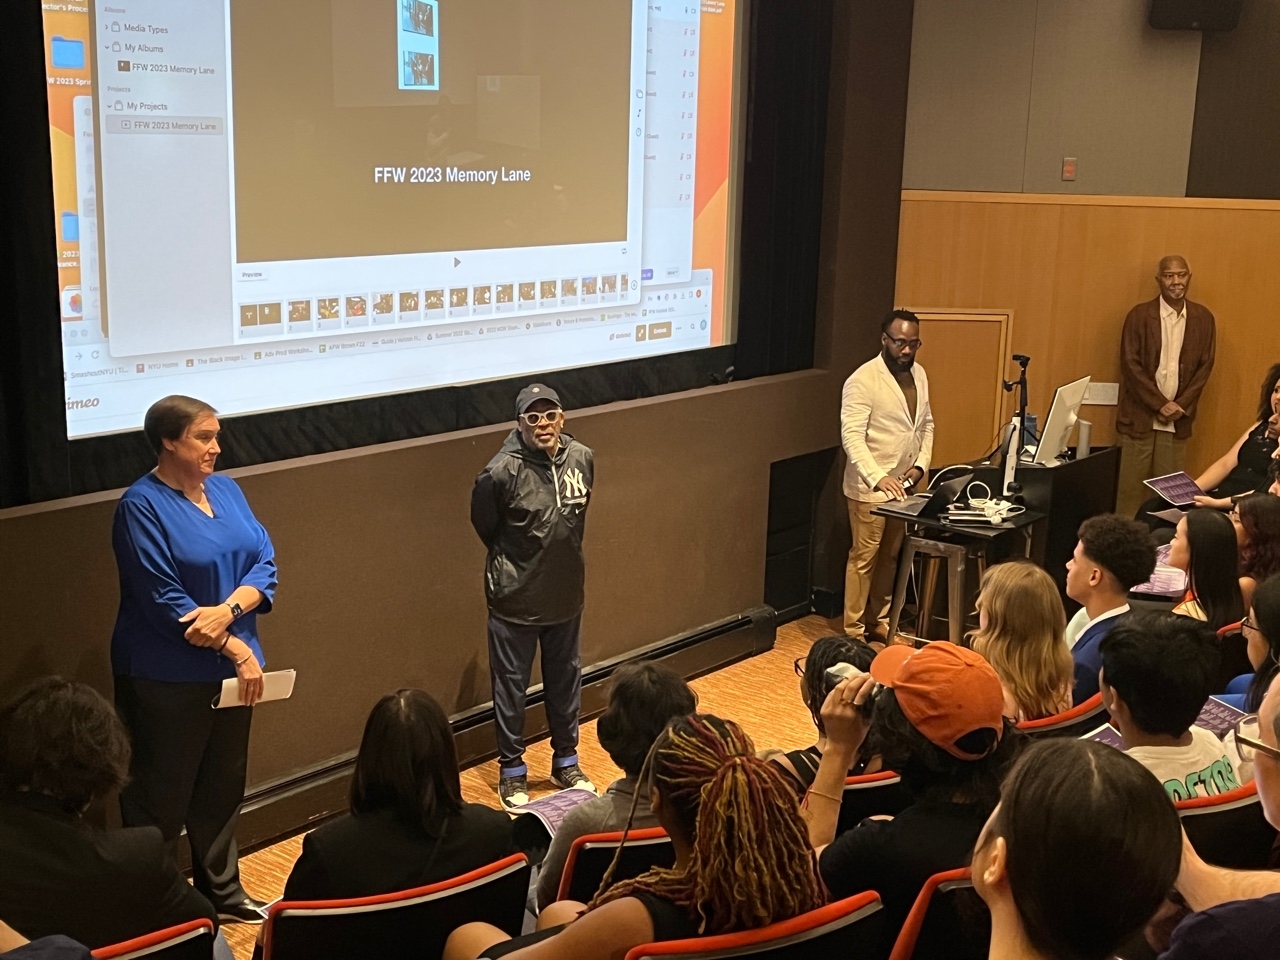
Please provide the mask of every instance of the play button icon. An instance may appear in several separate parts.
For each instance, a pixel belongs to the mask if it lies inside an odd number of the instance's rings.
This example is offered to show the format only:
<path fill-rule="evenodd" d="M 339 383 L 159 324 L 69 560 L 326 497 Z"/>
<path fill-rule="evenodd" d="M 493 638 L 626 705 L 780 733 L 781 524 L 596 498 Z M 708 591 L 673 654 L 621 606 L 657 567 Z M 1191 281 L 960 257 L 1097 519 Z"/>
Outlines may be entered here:
<path fill-rule="evenodd" d="M 453 265 L 455 268 L 459 266 L 461 262 L 457 257 L 453 257 Z"/>

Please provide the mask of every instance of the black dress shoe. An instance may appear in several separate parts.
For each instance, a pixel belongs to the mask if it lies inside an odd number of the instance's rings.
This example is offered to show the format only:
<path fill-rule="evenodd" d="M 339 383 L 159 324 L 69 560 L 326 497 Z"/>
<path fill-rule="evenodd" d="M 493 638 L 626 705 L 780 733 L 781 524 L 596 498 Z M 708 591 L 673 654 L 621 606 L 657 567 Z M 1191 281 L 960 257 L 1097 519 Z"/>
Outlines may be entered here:
<path fill-rule="evenodd" d="M 267 904 L 247 896 L 243 900 L 223 905 L 218 908 L 218 918 L 223 921 L 253 924 L 260 924 L 264 922 Z"/>

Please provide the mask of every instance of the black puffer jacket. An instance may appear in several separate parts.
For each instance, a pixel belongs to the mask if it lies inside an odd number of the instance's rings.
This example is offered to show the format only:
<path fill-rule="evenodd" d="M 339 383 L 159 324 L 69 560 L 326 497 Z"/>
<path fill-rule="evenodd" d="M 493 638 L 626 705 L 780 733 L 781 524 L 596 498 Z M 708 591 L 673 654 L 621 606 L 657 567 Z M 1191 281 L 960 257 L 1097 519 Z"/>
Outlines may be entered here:
<path fill-rule="evenodd" d="M 471 513 L 472 525 L 488 549 L 485 579 L 486 596 L 492 615 L 516 624 L 553 624 L 568 621 L 581 612 L 584 600 L 584 568 L 582 541 L 593 480 L 593 452 L 565 433 L 555 458 L 527 448 L 516 429 L 512 430 L 498 453 L 477 478 L 472 494 Z"/>

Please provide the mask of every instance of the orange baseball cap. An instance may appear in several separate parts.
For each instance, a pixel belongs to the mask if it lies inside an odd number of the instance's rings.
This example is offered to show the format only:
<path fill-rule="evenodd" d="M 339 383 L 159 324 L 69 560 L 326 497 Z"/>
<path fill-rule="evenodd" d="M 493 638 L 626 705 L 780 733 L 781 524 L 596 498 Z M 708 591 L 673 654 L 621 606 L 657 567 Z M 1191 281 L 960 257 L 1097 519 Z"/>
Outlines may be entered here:
<path fill-rule="evenodd" d="M 869 668 L 873 679 L 894 691 L 897 702 L 907 719 L 929 741 L 956 758 L 968 761 L 980 760 L 994 750 L 1003 732 L 1003 688 L 995 671 L 981 655 L 945 641 L 935 641 L 918 650 L 906 645 L 892 644 L 877 655 Z M 991 748 L 980 754 L 969 753 L 956 745 L 965 735 L 983 729 L 992 729 L 996 735 Z"/>

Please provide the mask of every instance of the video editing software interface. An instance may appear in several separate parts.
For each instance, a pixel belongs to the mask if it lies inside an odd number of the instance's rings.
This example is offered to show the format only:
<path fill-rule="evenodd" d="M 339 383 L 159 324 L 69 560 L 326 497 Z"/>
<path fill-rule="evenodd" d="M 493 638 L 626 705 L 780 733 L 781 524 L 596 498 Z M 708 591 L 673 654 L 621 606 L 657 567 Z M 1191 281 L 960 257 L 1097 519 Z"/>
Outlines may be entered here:
<path fill-rule="evenodd" d="M 271 0 L 71 0 L 44 5 L 69 435 L 78 437 L 139 428 L 147 405 L 169 392 L 200 396 L 230 415 L 577 367 L 723 344 L 734 339 L 726 298 L 735 203 L 732 144 L 738 41 L 736 0 Z"/>

